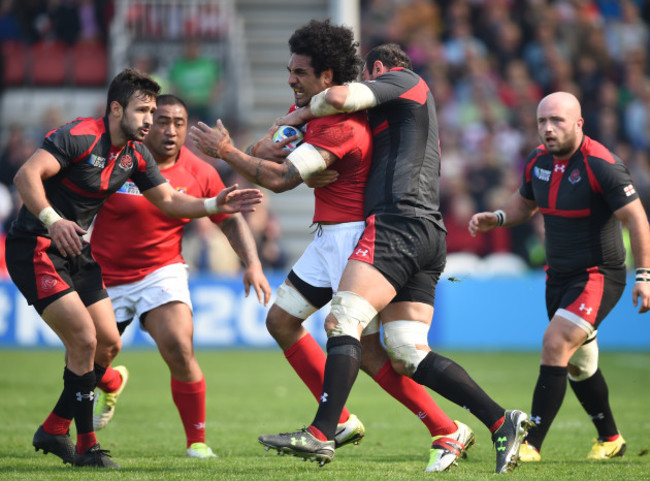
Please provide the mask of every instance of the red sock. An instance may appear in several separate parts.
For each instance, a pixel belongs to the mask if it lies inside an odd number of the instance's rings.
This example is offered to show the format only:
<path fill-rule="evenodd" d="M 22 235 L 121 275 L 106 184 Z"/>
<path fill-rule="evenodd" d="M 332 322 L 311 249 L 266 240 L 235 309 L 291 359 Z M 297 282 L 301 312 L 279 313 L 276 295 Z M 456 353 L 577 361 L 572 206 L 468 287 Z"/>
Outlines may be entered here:
<path fill-rule="evenodd" d="M 503 415 L 502 417 L 493 424 L 489 429 L 490 433 L 493 434 L 503 425 L 505 418 Z"/>
<path fill-rule="evenodd" d="M 196 442 L 205 442 L 205 404 L 206 386 L 204 378 L 196 382 L 182 382 L 172 377 L 171 382 L 172 398 L 178 410 L 185 430 L 187 441 L 187 447 Z"/>
<path fill-rule="evenodd" d="M 328 441 L 328 440 L 324 434 L 317 428 L 312 425 L 310 425 L 308 429 L 311 434 L 319 440 L 322 441 Z"/>
<path fill-rule="evenodd" d="M 327 357 L 323 350 L 313 337 L 308 333 L 287 349 L 284 353 L 288 361 L 304 383 L 309 389 L 318 402 L 319 401 L 323 388 L 325 365 Z M 348 420 L 350 413 L 344 405 L 338 423 L 342 423 Z"/>
<path fill-rule="evenodd" d="M 417 415 L 426 426 L 430 432 L 432 437 L 440 435 L 453 433 L 458 429 L 455 423 L 444 412 L 437 404 L 427 390 L 421 385 L 417 383 L 410 378 L 401 375 L 396 372 L 392 366 L 390 360 L 387 360 L 375 377 L 373 378 L 383 389 Z"/>
<path fill-rule="evenodd" d="M 65 435 L 68 431 L 72 422 L 72 419 L 66 419 L 59 416 L 53 413 L 50 413 L 46 420 L 43 423 L 43 429 L 46 433 L 54 435 Z"/>
<path fill-rule="evenodd" d="M 98 382 L 97 387 L 103 391 L 107 393 L 112 393 L 117 391 L 120 387 L 122 382 L 122 378 L 119 372 L 114 369 L 109 365 L 106 369 L 105 373 L 102 378 L 100 382 Z"/>
<path fill-rule="evenodd" d="M 76 447 L 77 453 L 82 454 L 88 449 L 97 444 L 97 440 L 94 431 L 87 433 L 77 433 L 77 442 Z"/>

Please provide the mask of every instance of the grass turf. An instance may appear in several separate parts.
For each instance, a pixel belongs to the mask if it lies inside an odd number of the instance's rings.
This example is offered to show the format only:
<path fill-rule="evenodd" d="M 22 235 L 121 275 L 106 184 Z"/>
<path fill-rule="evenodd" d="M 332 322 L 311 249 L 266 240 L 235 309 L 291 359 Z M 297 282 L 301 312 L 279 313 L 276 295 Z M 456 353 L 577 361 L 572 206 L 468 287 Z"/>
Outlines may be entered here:
<path fill-rule="evenodd" d="M 131 377 L 111 423 L 97 435 L 102 447 L 109 449 L 122 470 L 114 471 L 65 467 L 57 457 L 34 452 L 31 441 L 34 432 L 52 408 L 62 389 L 63 352 L 59 351 L 24 351 L 4 350 L 0 352 L 0 458 L 0 479 L 23 480 L 161 479 L 196 480 L 412 480 L 443 476 L 449 480 L 474 480 L 493 479 L 495 456 L 488 430 L 468 412 L 435 395 L 436 399 L 452 418 L 468 423 L 477 434 L 477 444 L 469 452 L 469 457 L 447 474 L 425 473 L 430 441 L 428 432 L 415 416 L 387 395 L 367 376 L 361 373 L 346 406 L 363 420 L 368 434 L 359 446 L 347 446 L 338 451 L 334 462 L 323 467 L 288 456 L 280 457 L 263 449 L 256 439 L 259 434 L 292 431 L 310 423 L 318 406 L 278 351 L 199 351 L 197 355 L 207 381 L 207 441 L 220 458 L 204 460 L 186 458 L 184 432 L 170 394 L 170 378 L 166 367 L 156 351 L 122 351 L 115 364 L 127 364 Z M 650 353 L 601 353 L 601 367 L 609 383 L 610 397 L 617 423 L 629 446 L 625 457 L 606 462 L 589 462 L 585 458 L 596 432 L 570 389 L 542 449 L 543 462 L 522 465 L 509 476 L 515 479 L 555 480 L 566 479 L 612 480 L 650 479 L 650 420 L 647 413 L 650 396 Z M 443 353 L 458 361 L 493 398 L 507 408 L 529 410 L 538 368 L 538 353 Z"/>

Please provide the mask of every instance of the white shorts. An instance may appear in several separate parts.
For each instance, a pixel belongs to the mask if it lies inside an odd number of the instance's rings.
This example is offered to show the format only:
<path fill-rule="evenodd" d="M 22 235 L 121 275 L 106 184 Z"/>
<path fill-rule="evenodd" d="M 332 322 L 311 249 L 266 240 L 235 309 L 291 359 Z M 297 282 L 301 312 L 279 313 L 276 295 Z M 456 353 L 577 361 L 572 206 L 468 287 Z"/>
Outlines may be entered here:
<path fill-rule="evenodd" d="M 176 301 L 185 303 L 192 311 L 188 281 L 188 265 L 177 263 L 162 267 L 154 271 L 141 280 L 131 283 L 124 284 L 106 288 L 112 302 L 117 322 L 129 321 L 165 304 Z"/>
<path fill-rule="evenodd" d="M 337 292 L 341 277 L 346 264 L 365 228 L 365 221 L 360 221 L 330 225 L 321 225 L 313 240 L 307 247 L 292 269 L 301 280 L 315 287 L 331 288 L 333 292 Z"/>

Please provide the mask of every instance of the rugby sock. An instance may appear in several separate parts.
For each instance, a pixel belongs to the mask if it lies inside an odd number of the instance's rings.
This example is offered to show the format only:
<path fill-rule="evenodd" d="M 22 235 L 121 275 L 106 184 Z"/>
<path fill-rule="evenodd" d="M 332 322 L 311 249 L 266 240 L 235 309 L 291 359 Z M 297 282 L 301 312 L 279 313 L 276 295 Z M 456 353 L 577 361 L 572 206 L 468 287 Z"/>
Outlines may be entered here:
<path fill-rule="evenodd" d="M 113 393 L 117 391 L 120 387 L 122 382 L 122 378 L 120 373 L 109 365 L 105 369 L 105 371 L 103 375 L 100 379 L 97 385 L 98 388 L 107 393 Z M 95 365 L 95 372 L 97 373 L 99 365 Z"/>
<path fill-rule="evenodd" d="M 327 356 L 322 393 L 318 409 L 314 420 L 311 425 L 319 430 L 329 440 L 333 440 L 339 417 L 360 369 L 361 347 L 360 341 L 351 336 L 337 336 L 329 339 L 327 343 Z"/>
<path fill-rule="evenodd" d="M 617 436 L 618 432 L 610 406 L 609 401 L 608 386 L 599 368 L 590 378 L 582 381 L 577 381 L 569 380 L 571 386 L 578 399 L 597 429 L 599 440 L 606 441 Z"/>
<path fill-rule="evenodd" d="M 531 420 L 537 425 L 529 431 L 526 441 L 535 447 L 539 451 L 552 422 L 557 414 L 563 401 L 566 392 L 567 378 L 568 370 L 566 366 L 556 366 L 540 365 L 540 372 L 534 392 L 531 413 Z"/>
<path fill-rule="evenodd" d="M 93 425 L 93 409 L 94 391 L 96 383 L 95 372 L 91 371 L 83 375 L 79 376 L 66 368 L 64 372 L 64 393 L 72 407 L 77 433 L 77 453 L 83 453 L 98 442 L 96 441 Z"/>
<path fill-rule="evenodd" d="M 425 425 L 428 429 L 432 437 L 445 434 L 453 433 L 458 429 L 455 423 L 444 412 L 436 403 L 425 388 L 408 377 L 398 374 L 393 368 L 390 360 L 388 359 L 373 379 L 388 393 L 415 414 Z"/>
<path fill-rule="evenodd" d="M 308 333 L 292 345 L 284 352 L 285 357 L 303 382 L 309 389 L 318 402 L 323 390 L 323 383 L 325 367 L 327 356 L 311 334 Z M 337 422 L 342 423 L 348 420 L 350 414 L 345 405 Z"/>
<path fill-rule="evenodd" d="M 69 419 L 55 414 L 56 406 L 54 411 L 50 413 L 42 425 L 45 432 L 49 434 L 56 435 L 65 435 L 68 431 L 72 422 L 72 414 Z M 58 402 L 61 402 L 62 395 Z"/>
<path fill-rule="evenodd" d="M 504 409 L 485 393 L 482 389 L 469 375 L 463 368 L 452 360 L 431 351 L 421 362 L 413 376 L 413 380 L 430 388 L 447 399 L 468 410 L 490 429 L 504 416 Z"/>
<path fill-rule="evenodd" d="M 110 367 L 111 366 L 103 367 L 101 366 L 96 363 L 94 365 L 94 371 L 96 380 L 98 384 L 100 383 L 105 374 L 108 367 Z"/>
<path fill-rule="evenodd" d="M 205 442 L 205 406 L 206 386 L 204 376 L 200 381 L 192 382 L 183 382 L 171 377 L 171 384 L 172 398 L 179 412 L 186 435 L 188 449 L 192 443 L 200 442 Z"/>

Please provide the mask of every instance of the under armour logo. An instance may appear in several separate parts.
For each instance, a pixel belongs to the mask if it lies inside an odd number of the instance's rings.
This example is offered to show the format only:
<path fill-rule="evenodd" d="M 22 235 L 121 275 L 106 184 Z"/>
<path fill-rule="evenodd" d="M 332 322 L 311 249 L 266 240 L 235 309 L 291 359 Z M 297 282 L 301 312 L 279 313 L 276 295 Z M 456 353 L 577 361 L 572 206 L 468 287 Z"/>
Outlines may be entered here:
<path fill-rule="evenodd" d="M 507 443 L 507 437 L 503 436 L 504 437 L 498 437 L 496 441 L 497 447 L 496 446 L 497 451 L 505 451 L 506 449 L 505 443 Z"/>
<path fill-rule="evenodd" d="M 592 309 L 591 307 L 587 308 L 584 303 L 582 303 L 579 309 L 581 311 L 586 311 L 586 314 L 589 315 L 591 314 Z"/>
<path fill-rule="evenodd" d="M 541 416 L 532 416 L 531 415 L 530 420 L 537 425 L 540 425 L 541 423 Z"/>
<path fill-rule="evenodd" d="M 193 427 L 197 430 L 205 430 L 206 424 L 205 426 L 205 422 L 201 422 L 193 424 Z"/>
<path fill-rule="evenodd" d="M 306 438 L 305 436 L 301 436 L 300 438 L 291 437 L 291 445 L 295 445 L 294 446 L 299 442 L 304 446 L 306 446 L 307 445 Z"/>
<path fill-rule="evenodd" d="M 111 152 L 109 155 L 109 161 L 114 161 L 119 155 L 119 153 L 117 153 Z"/>
<path fill-rule="evenodd" d="M 85 399 L 92 401 L 94 400 L 94 391 L 90 391 L 90 392 L 86 394 L 82 394 L 81 392 L 77 392 L 76 395 L 76 399 L 79 403 L 80 402 Z"/>
<path fill-rule="evenodd" d="M 364 257 L 368 255 L 368 249 L 363 249 L 359 248 L 355 253 L 355 255 L 361 256 L 365 256 Z"/>
<path fill-rule="evenodd" d="M 420 411 L 417 416 L 418 416 L 419 419 L 425 419 L 427 416 L 428 415 L 424 412 Z"/>
<path fill-rule="evenodd" d="M 320 400 L 323 403 L 327 402 L 328 394 L 324 392 L 321 397 Z"/>
<path fill-rule="evenodd" d="M 557 172 L 559 171 L 564 173 L 565 171 L 566 166 L 562 164 L 556 164 L 554 167 L 554 171 Z"/>
<path fill-rule="evenodd" d="M 601 413 L 598 413 L 592 416 L 593 415 L 589 415 L 590 419 L 593 420 L 602 420 L 604 419 L 604 415 L 601 411 Z"/>

